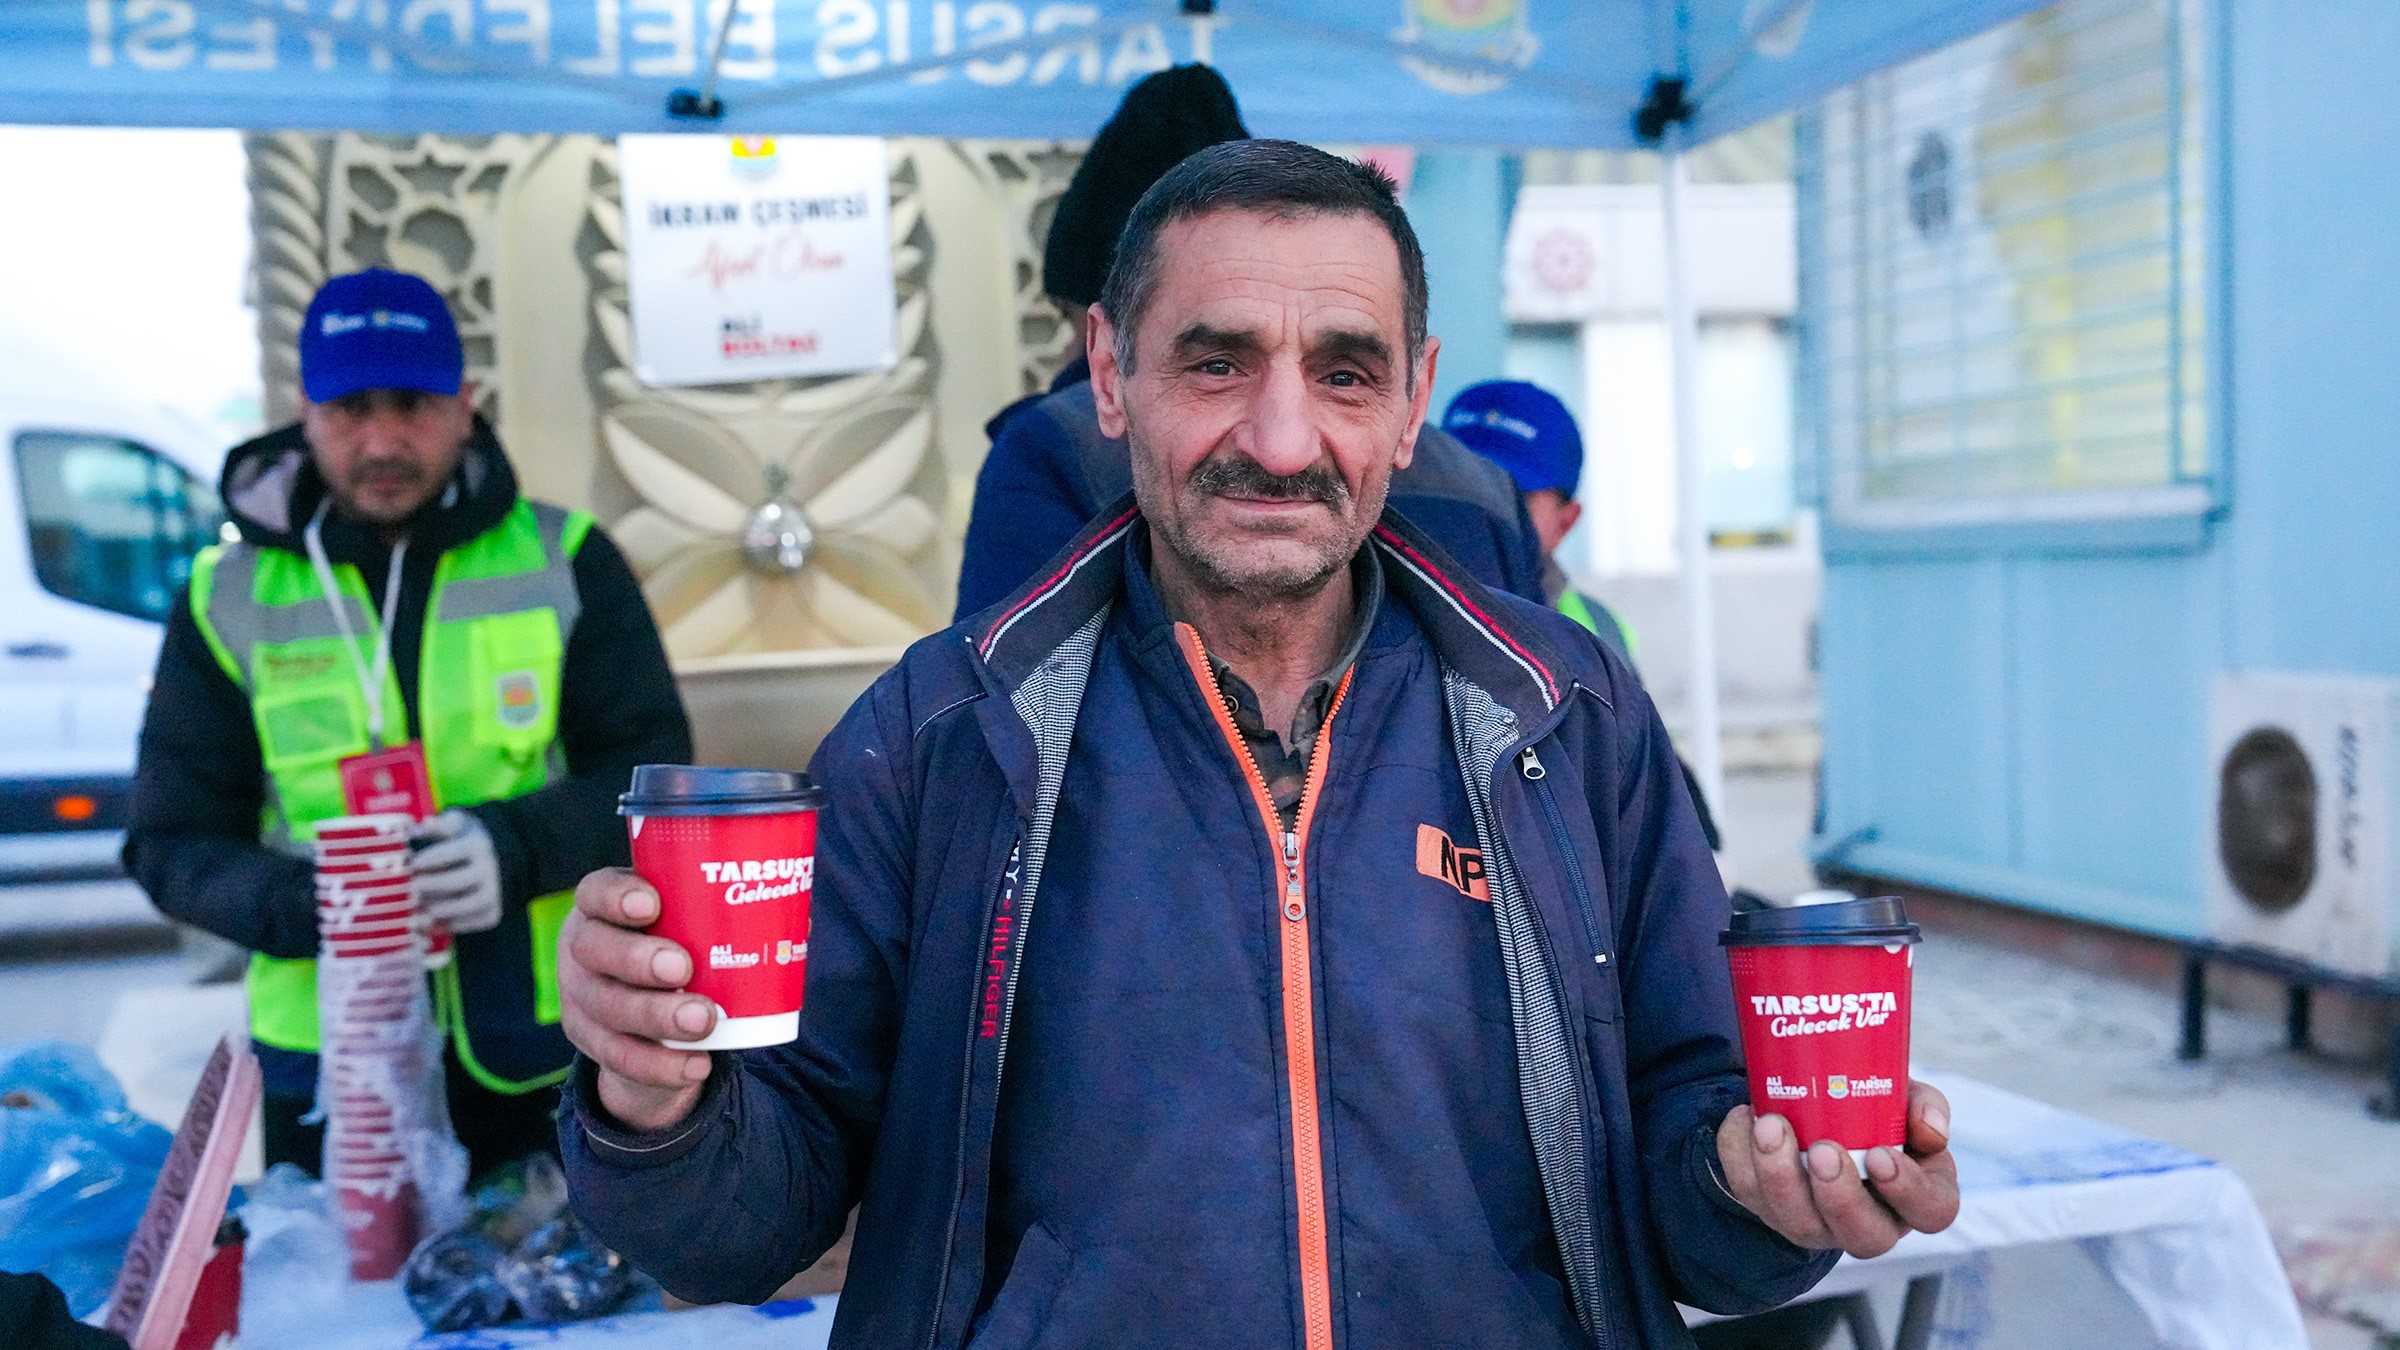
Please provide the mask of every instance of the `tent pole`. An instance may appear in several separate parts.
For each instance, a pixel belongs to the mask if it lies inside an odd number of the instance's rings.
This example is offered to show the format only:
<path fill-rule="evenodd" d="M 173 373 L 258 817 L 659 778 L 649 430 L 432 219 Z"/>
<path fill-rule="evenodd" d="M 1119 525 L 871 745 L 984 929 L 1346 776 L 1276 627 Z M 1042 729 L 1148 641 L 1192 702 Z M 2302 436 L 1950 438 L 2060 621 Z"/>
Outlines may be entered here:
<path fill-rule="evenodd" d="M 1662 173 L 1662 202 L 1676 477 L 1677 547 L 1688 633 L 1687 734 L 1684 747 L 1710 811 L 1723 818 L 1723 774 L 1718 675 L 1703 468 L 1698 440 L 1696 375 L 1697 319 L 1689 278 L 1682 214 L 1688 181 L 1684 151 L 1685 126 L 1679 121 L 1665 128 Z"/>

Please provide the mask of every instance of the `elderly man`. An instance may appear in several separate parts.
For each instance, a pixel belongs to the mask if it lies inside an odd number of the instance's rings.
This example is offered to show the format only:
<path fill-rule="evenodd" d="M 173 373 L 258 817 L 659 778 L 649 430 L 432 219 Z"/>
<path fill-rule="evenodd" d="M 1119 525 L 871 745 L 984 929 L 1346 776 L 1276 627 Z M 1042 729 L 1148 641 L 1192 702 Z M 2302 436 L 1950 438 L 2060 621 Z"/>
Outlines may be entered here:
<path fill-rule="evenodd" d="M 714 1057 L 665 1048 L 710 1026 L 708 1001 L 682 992 L 691 954 L 636 929 L 659 913 L 657 893 L 622 871 L 586 879 L 562 949 L 568 1032 L 584 1053 L 561 1125 L 574 1203 L 607 1241 L 684 1298 L 761 1300 L 859 1219 L 835 1340 L 849 1346 L 1676 1346 L 1688 1343 L 1674 1301 L 1727 1312 L 1764 1308 L 1806 1291 L 1842 1249 L 1869 1254 L 1955 1213 L 1945 1103 L 1918 1087 L 1907 1148 L 1850 1155 L 1746 1107 L 1720 930 L 1728 911 L 1656 714 L 1623 664 L 1567 619 L 1471 582 L 1383 501 L 1423 422 L 1435 360 L 1418 243 L 1379 173 L 1288 142 L 1236 141 L 1198 153 L 1161 179 L 1134 210 L 1090 330 L 1094 393 L 1106 430 L 1130 442 L 1136 487 L 1043 576 L 973 624 L 922 642 L 850 711 L 814 764 L 827 791 L 803 1025 L 795 1045 Z"/>
<path fill-rule="evenodd" d="M 559 1029 L 554 953 L 576 879 L 628 853 L 613 803 L 635 763 L 689 758 L 689 728 L 652 619 L 628 563 L 587 515 L 524 500 L 496 434 L 475 411 L 460 338 L 442 296 L 417 276 L 375 269 L 329 279 L 308 307 L 298 351 L 305 405 L 300 421 L 233 449 L 220 490 L 240 540 L 204 551 L 169 616 L 140 747 L 125 863 L 162 912 L 247 947 L 250 1026 L 264 1072 L 266 1160 L 318 1168 L 323 1129 L 309 1124 L 317 1082 L 316 904 L 308 844 L 317 821 L 351 812 L 361 767 L 419 787 L 418 898 L 457 937 L 454 963 L 434 974 L 453 1122 L 477 1170 L 553 1145 L 556 1090 L 572 1053 Z"/>

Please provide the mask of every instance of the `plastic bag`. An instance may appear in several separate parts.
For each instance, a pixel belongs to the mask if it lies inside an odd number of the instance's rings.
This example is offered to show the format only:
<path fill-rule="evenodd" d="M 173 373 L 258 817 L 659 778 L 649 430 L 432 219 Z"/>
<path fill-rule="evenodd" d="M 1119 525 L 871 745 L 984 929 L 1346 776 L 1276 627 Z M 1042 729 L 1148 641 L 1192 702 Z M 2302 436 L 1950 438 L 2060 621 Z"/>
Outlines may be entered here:
<path fill-rule="evenodd" d="M 467 1225 L 495 1240 L 504 1250 L 513 1248 L 536 1230 L 549 1224 L 567 1210 L 568 1196 L 565 1178 L 557 1160 L 545 1154 L 534 1154 L 494 1169 L 471 1199 Z"/>
<path fill-rule="evenodd" d="M 536 1154 L 498 1170 L 473 1194 L 465 1227 L 427 1240 L 412 1254 L 402 1274 L 404 1294 L 427 1330 L 435 1333 L 521 1322 L 544 1324 L 581 1320 L 603 1315 L 622 1305 L 638 1283 L 631 1269 L 568 1213 L 565 1180 L 555 1159 Z"/>
<path fill-rule="evenodd" d="M 309 1344 L 328 1319 L 340 1317 L 348 1285 L 349 1252 L 345 1237 L 330 1209 L 329 1188 L 290 1163 L 274 1166 L 250 1190 L 238 1213 L 249 1233 L 245 1251 L 242 1321 L 244 1343 L 266 1346 Z"/>
<path fill-rule="evenodd" d="M 0 1270 L 44 1273 L 60 1286 L 76 1316 L 87 1315 L 107 1299 L 132 1232 L 138 1224 L 172 1142 L 170 1131 L 131 1112 L 120 1086 L 90 1051 L 64 1042 L 34 1041 L 0 1047 Z"/>
<path fill-rule="evenodd" d="M 498 1274 L 527 1320 L 541 1325 L 603 1316 L 621 1301 L 631 1286 L 631 1270 L 618 1255 L 601 1244 L 570 1211 L 527 1237 L 499 1266 Z"/>
<path fill-rule="evenodd" d="M 497 1325 L 509 1319 L 513 1296 L 499 1276 L 499 1268 L 507 1258 L 507 1250 L 488 1236 L 470 1229 L 461 1229 L 429 1239 L 413 1253 L 402 1275 L 404 1295 L 426 1330 L 435 1334 Z"/>

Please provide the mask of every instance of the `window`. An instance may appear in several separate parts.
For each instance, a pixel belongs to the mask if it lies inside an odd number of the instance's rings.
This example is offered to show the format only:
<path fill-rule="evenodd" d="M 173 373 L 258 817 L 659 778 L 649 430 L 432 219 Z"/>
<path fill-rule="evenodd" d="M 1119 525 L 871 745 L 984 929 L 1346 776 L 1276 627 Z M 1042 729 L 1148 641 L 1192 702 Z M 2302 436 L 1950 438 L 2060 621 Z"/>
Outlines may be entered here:
<path fill-rule="evenodd" d="M 2051 7 L 1863 81 L 1827 99 L 1801 128 L 1804 383 L 1832 522 L 1871 528 L 2195 514 L 2209 507 L 2199 35 L 2197 0 L 2066 0 Z"/>
<path fill-rule="evenodd" d="M 43 588 L 70 601 L 143 619 L 163 621 L 174 595 L 188 580 L 193 554 L 216 539 L 224 518 L 212 492 L 170 461 L 137 444 L 87 433 L 39 431 L 19 434 L 14 447 L 35 574 Z"/>
<path fill-rule="evenodd" d="M 1708 318 L 1700 322 L 1696 355 L 1697 437 L 1703 470 L 1708 531 L 1716 544 L 1789 542 L 1796 513 L 1793 481 L 1792 362 L 1788 324 L 1765 318 Z"/>

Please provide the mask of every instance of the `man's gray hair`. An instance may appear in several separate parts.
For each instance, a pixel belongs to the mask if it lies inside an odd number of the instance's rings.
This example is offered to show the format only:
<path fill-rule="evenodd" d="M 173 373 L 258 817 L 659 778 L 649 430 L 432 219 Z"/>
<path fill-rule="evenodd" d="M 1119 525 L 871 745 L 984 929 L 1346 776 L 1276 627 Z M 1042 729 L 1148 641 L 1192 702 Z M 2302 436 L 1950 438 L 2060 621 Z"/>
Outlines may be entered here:
<path fill-rule="evenodd" d="M 1404 324 L 1410 385 L 1427 336 L 1428 288 L 1421 246 L 1398 200 L 1395 184 L 1379 169 L 1288 140 L 1251 139 L 1222 142 L 1185 158 L 1150 187 L 1134 206 L 1122 233 L 1098 303 L 1115 329 L 1115 354 L 1122 369 L 1133 369 L 1133 339 L 1155 290 L 1160 269 L 1159 237 L 1173 224 L 1226 210 L 1252 211 L 1287 220 L 1316 215 L 1368 215 L 1382 225 L 1396 245 L 1404 291 Z"/>

